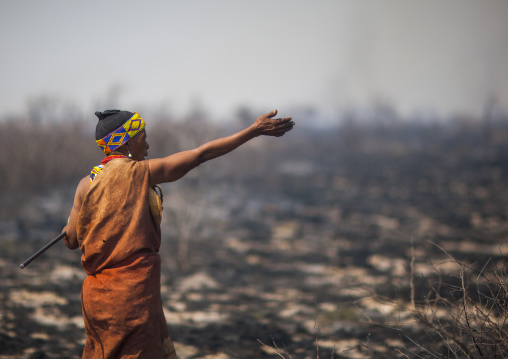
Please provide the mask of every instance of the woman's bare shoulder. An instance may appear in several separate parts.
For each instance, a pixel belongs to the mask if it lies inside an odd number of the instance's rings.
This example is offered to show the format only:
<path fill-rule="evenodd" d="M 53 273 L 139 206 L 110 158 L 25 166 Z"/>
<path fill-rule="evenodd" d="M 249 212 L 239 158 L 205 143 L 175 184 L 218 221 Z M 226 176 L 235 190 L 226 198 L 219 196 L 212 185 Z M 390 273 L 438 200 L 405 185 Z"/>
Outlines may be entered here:
<path fill-rule="evenodd" d="M 84 176 L 80 181 L 77 187 L 75 197 L 80 199 L 81 200 L 82 200 L 88 191 L 90 187 L 90 176 Z"/>

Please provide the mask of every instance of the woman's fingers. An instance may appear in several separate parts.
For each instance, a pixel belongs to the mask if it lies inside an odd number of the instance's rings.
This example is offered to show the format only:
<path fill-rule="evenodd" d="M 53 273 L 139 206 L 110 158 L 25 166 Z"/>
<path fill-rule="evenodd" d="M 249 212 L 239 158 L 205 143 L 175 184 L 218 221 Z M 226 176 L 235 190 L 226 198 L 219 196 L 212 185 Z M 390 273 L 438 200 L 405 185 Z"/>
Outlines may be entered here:
<path fill-rule="evenodd" d="M 294 126 L 294 122 L 293 122 L 291 117 L 287 117 L 289 118 L 285 118 L 281 119 L 279 123 L 281 127 L 288 128 L 292 128 Z"/>
<path fill-rule="evenodd" d="M 282 119 L 278 119 L 274 127 L 270 132 L 269 135 L 276 137 L 279 137 L 283 135 L 287 132 L 293 129 L 294 123 L 291 119 L 292 118 L 284 118 Z"/>
<path fill-rule="evenodd" d="M 276 109 L 274 110 L 269 113 L 263 115 L 262 117 L 266 118 L 271 119 L 276 115 L 278 111 Z"/>
<path fill-rule="evenodd" d="M 293 122 L 291 117 L 286 117 L 288 118 L 282 118 L 278 120 L 280 124 L 288 125 L 288 124 L 292 126 L 293 124 L 294 126 L 294 122 Z"/>

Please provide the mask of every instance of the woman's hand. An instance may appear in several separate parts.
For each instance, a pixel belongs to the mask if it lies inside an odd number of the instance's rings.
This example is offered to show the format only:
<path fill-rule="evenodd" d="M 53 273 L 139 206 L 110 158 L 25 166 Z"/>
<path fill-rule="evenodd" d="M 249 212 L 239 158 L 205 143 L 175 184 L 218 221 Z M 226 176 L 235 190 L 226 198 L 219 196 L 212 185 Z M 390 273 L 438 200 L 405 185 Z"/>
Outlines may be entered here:
<path fill-rule="evenodd" d="M 254 124 L 256 130 L 256 134 L 259 135 L 273 136 L 278 137 L 283 136 L 287 132 L 293 129 L 295 123 L 293 122 L 291 117 L 276 119 L 272 118 L 277 114 L 277 110 L 273 110 L 272 112 L 266 114 L 259 117 Z"/>

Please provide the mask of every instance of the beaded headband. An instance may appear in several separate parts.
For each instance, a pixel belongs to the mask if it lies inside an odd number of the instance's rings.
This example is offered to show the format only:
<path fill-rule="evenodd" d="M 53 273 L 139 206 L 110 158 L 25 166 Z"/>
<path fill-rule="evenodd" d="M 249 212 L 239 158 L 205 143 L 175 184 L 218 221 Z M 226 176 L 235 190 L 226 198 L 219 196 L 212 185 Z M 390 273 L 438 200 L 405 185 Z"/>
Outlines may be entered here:
<path fill-rule="evenodd" d="M 130 119 L 117 129 L 96 142 L 102 149 L 106 155 L 115 150 L 127 142 L 136 135 L 144 129 L 145 123 L 136 111 Z"/>

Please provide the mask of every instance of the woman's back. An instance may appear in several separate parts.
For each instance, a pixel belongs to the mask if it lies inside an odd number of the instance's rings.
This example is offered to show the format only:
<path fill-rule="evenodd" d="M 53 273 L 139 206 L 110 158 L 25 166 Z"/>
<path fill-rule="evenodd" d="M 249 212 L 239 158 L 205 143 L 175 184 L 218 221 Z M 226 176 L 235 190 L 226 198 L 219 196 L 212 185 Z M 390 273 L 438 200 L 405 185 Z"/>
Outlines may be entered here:
<path fill-rule="evenodd" d="M 101 173 L 96 176 L 83 200 L 77 224 L 77 229 L 80 249 L 83 253 L 82 258 L 82 264 L 87 274 L 93 274 L 127 259 L 138 252 L 158 252 L 161 240 L 159 224 L 155 222 L 149 208 L 149 172 L 147 162 L 142 160 L 138 162 L 125 158 L 119 158 L 108 162 Z"/>

